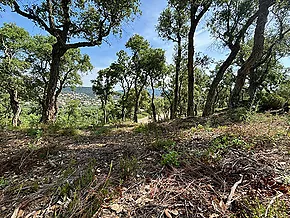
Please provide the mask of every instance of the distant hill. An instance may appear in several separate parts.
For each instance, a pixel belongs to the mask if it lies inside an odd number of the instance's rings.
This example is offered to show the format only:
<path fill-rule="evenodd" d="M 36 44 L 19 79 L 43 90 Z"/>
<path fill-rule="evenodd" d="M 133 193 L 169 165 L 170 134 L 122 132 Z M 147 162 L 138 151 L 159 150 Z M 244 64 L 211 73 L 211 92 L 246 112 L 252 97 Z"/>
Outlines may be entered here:
<path fill-rule="evenodd" d="M 92 87 L 77 87 L 73 89 L 69 88 L 71 87 L 67 87 L 63 89 L 62 92 L 63 93 L 75 93 L 73 92 L 80 94 L 85 94 L 91 97 L 95 97 L 94 93 L 93 92 Z"/>

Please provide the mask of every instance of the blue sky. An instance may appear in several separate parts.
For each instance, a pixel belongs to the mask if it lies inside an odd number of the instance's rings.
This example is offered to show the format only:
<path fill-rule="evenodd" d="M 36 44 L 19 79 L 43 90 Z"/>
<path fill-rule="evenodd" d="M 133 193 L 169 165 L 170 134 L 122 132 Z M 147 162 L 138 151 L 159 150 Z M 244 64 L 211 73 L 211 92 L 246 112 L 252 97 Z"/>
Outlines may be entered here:
<path fill-rule="evenodd" d="M 150 42 L 153 47 L 158 48 L 163 48 L 166 52 L 167 63 L 172 63 L 173 44 L 167 41 L 160 39 L 155 31 L 155 27 L 160 13 L 166 6 L 167 2 L 166 0 L 141 0 L 141 5 L 142 15 L 135 18 L 135 21 L 130 23 L 125 23 L 122 27 L 123 31 L 122 38 L 115 36 L 110 36 L 108 39 L 109 44 L 105 43 L 98 47 L 84 48 L 81 49 L 82 53 L 85 53 L 89 55 L 94 68 L 92 72 L 82 76 L 83 82 L 83 86 L 91 86 L 91 80 L 96 78 L 98 70 L 108 67 L 116 58 L 116 53 L 122 49 L 125 49 L 125 44 L 131 36 L 137 33 L 141 35 Z M 195 41 L 196 49 L 199 52 L 200 51 L 216 59 L 216 60 L 225 58 L 225 51 L 220 50 L 215 47 L 213 41 L 210 37 L 209 33 L 204 29 L 205 25 L 201 25 L 197 32 Z M 13 22 L 29 31 L 31 35 L 42 34 L 46 34 L 44 30 L 39 29 L 34 23 L 29 20 L 9 11 L 9 8 L 6 12 L 0 13 L 0 27 L 5 22 Z M 285 65 L 290 67 L 290 60 L 289 57 L 282 61 Z"/>

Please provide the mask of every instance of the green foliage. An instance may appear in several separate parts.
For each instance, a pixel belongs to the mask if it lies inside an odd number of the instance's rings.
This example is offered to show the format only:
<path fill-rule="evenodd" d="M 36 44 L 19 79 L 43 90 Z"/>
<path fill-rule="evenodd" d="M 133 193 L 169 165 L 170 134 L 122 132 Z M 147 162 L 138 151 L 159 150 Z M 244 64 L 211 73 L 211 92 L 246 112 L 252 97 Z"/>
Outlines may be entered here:
<path fill-rule="evenodd" d="M 162 165 L 173 166 L 178 167 L 180 164 L 179 158 L 180 156 L 178 152 L 174 151 L 170 151 L 167 153 L 162 155 L 161 165 L 162 163 Z"/>
<path fill-rule="evenodd" d="M 36 138 L 36 139 L 40 139 L 43 135 L 43 129 L 35 128 L 29 128 L 28 130 L 27 128 L 27 133 L 28 135 Z"/>
<path fill-rule="evenodd" d="M 64 172 L 59 185 L 56 190 L 56 192 L 60 199 L 64 204 L 64 208 L 55 211 L 55 215 L 62 217 L 64 215 L 74 216 L 77 214 L 84 217 L 92 217 L 95 213 L 101 206 L 104 203 L 105 199 L 110 200 L 115 193 L 109 189 L 111 172 L 112 168 L 112 164 L 110 165 L 110 169 L 108 174 L 106 178 L 102 183 L 95 177 L 95 171 L 96 159 L 91 159 L 86 167 L 82 171 L 78 172 L 75 170 L 77 166 L 75 160 L 71 160 L 71 164 Z M 88 191 L 88 187 L 89 188 L 94 191 Z"/>
<path fill-rule="evenodd" d="M 275 93 L 265 93 L 261 98 L 260 106 L 263 111 L 268 110 L 272 110 L 281 109 L 286 101 L 284 98 L 279 95 Z"/>
<path fill-rule="evenodd" d="M 161 12 L 160 16 L 158 19 L 158 24 L 156 28 L 157 31 L 160 37 L 166 40 L 170 40 L 176 42 L 177 42 L 179 37 L 181 38 L 185 38 L 187 36 L 189 28 L 188 25 L 188 15 L 185 9 L 183 4 L 182 6 L 182 2 L 178 1 L 179 2 L 171 2 L 173 3 L 168 5 L 168 6 L 165 10 Z"/>
<path fill-rule="evenodd" d="M 274 217 L 279 218 L 285 218 L 289 217 L 289 212 L 286 205 L 285 201 L 277 199 L 270 205 L 266 203 L 261 202 L 258 198 L 252 198 L 254 199 L 249 199 L 244 201 L 244 206 L 248 208 L 243 211 L 243 215 L 247 218 L 261 218 L 259 217 L 272 218 Z"/>
<path fill-rule="evenodd" d="M 9 182 L 6 180 L 4 176 L 0 177 L 0 188 L 2 189 L 6 187 L 7 185 L 8 187 Z"/>

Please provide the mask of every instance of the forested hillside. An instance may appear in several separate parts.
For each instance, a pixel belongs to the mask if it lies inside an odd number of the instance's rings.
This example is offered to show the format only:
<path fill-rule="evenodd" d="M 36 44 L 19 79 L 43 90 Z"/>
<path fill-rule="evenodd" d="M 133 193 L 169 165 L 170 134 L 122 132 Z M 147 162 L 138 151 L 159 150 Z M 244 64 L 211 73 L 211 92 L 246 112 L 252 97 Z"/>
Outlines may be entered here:
<path fill-rule="evenodd" d="M 290 0 L 118 0 L 78 1 L 63 0 L 29 1 L 5 0 L 0 3 L 0 216 L 13 218 L 48 217 L 166 217 L 208 218 L 227 217 L 255 218 L 264 217 L 290 217 L 290 50 Z"/>

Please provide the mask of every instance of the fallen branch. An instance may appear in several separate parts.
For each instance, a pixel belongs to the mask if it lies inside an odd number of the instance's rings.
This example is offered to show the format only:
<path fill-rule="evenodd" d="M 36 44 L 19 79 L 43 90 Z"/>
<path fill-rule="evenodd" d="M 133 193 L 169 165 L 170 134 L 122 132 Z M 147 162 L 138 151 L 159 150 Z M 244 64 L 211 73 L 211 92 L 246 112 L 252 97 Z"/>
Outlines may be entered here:
<path fill-rule="evenodd" d="M 241 175 L 241 179 L 235 183 L 231 189 L 230 195 L 229 195 L 227 199 L 226 206 L 229 207 L 233 201 L 232 199 L 239 184 L 241 184 L 243 179 L 243 175 Z"/>

